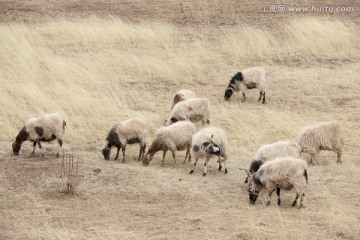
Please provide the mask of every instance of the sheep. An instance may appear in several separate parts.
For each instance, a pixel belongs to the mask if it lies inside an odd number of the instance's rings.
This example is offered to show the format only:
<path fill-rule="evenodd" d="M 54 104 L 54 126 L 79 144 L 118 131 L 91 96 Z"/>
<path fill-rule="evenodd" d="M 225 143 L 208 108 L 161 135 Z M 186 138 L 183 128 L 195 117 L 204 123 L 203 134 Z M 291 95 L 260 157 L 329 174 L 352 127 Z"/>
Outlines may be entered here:
<path fill-rule="evenodd" d="M 185 163 L 187 158 L 190 163 L 191 157 L 189 153 L 191 144 L 191 139 L 196 130 L 194 124 L 188 121 L 181 121 L 173 124 L 169 126 L 165 126 L 158 129 L 155 135 L 155 138 L 148 150 L 147 154 L 143 159 L 143 165 L 146 166 L 150 163 L 155 153 L 161 150 L 163 151 L 163 158 L 161 164 L 162 167 L 164 164 L 165 156 L 168 150 L 172 151 L 172 156 L 176 166 L 176 151 L 181 151 L 186 149 L 186 155 L 183 164 Z"/>
<path fill-rule="evenodd" d="M 148 131 L 145 121 L 141 118 L 135 117 L 136 118 L 131 118 L 124 121 L 119 124 L 114 125 L 110 130 L 106 139 L 107 143 L 102 151 L 103 157 L 104 155 L 105 160 L 109 160 L 111 151 L 111 149 L 113 146 L 117 148 L 117 152 L 114 160 L 118 159 L 120 149 L 122 149 L 123 157 L 123 162 L 125 162 L 125 152 L 127 144 L 132 144 L 139 143 L 140 147 L 140 153 L 139 151 L 138 161 L 143 158 L 146 148 L 146 143 L 145 143 Z"/>
<path fill-rule="evenodd" d="M 193 98 L 195 98 L 195 93 L 193 91 L 189 90 L 181 90 L 177 92 L 176 92 L 173 97 L 172 106 L 171 104 L 171 109 L 173 109 L 176 103 L 187 100 Z"/>
<path fill-rule="evenodd" d="M 225 93 L 224 97 L 225 101 L 228 101 L 234 92 L 238 92 L 241 91 L 243 96 L 243 100 L 241 101 L 246 101 L 245 92 L 243 92 L 247 89 L 252 89 L 256 88 L 260 91 L 260 95 L 258 101 L 262 101 L 263 105 L 265 102 L 265 90 L 266 74 L 263 68 L 259 67 L 253 67 L 244 70 L 235 74 L 230 81 Z"/>
<path fill-rule="evenodd" d="M 202 121 L 203 126 L 205 123 L 210 124 L 209 115 L 210 117 L 210 102 L 208 98 L 193 98 L 186 101 L 183 101 L 176 104 L 171 112 L 169 117 L 165 123 L 165 125 L 169 125 L 178 121 L 190 120 L 191 122 L 195 122 Z"/>
<path fill-rule="evenodd" d="M 249 171 L 251 174 L 255 173 L 264 162 L 274 159 L 278 157 L 285 157 L 289 156 L 290 157 L 299 158 L 301 157 L 300 152 L 301 152 L 301 148 L 299 144 L 293 141 L 285 140 L 281 141 L 280 141 L 270 144 L 265 144 L 263 145 L 258 149 L 256 154 L 250 166 Z M 245 182 L 246 184 L 248 179 L 246 179 Z"/>
<path fill-rule="evenodd" d="M 15 141 L 12 145 L 14 155 L 18 155 L 21 148 L 22 143 L 27 140 L 32 141 L 33 143 L 33 150 L 31 155 L 32 157 L 35 153 L 36 144 L 38 144 L 39 148 L 42 149 L 41 142 L 50 142 L 57 139 L 59 146 L 58 152 L 57 152 L 56 156 L 59 157 L 59 153 L 64 141 L 62 139 L 65 129 L 66 123 L 63 118 L 59 113 L 55 112 L 56 113 L 45 114 L 40 116 L 36 118 L 32 118 L 27 121 L 16 137 Z"/>
<path fill-rule="evenodd" d="M 220 156 L 221 158 L 222 156 L 225 167 L 225 175 L 229 172 L 226 165 L 227 155 L 227 140 L 226 133 L 221 129 L 217 127 L 206 127 L 201 130 L 195 134 L 192 138 L 192 144 L 190 154 L 195 160 L 193 168 L 190 172 L 192 175 L 199 158 L 205 158 L 205 160 L 203 172 L 203 176 L 206 176 L 206 166 L 210 159 L 214 156 L 218 156 L 219 167 L 218 170 L 220 171 L 222 168 Z"/>
<path fill-rule="evenodd" d="M 244 169 L 247 173 L 249 179 L 250 179 L 248 191 L 249 193 L 249 199 L 251 204 L 255 204 L 258 196 L 261 190 L 265 188 L 268 192 L 269 199 L 266 205 L 270 205 L 271 201 L 271 196 L 273 192 L 277 189 L 278 197 L 278 206 L 280 206 L 281 199 L 280 198 L 280 188 L 287 190 L 289 190 L 294 187 L 297 193 L 294 201 L 292 204 L 293 208 L 297 205 L 297 201 L 300 195 L 300 204 L 298 208 L 304 207 L 303 200 L 304 194 L 308 180 L 307 165 L 306 161 L 298 158 L 287 157 L 283 157 L 268 161 L 263 164 L 256 173 L 251 175 L 246 169 Z"/>
<path fill-rule="evenodd" d="M 344 141 L 343 138 L 343 129 L 341 125 L 338 121 L 330 121 L 328 122 L 320 122 L 316 124 L 311 124 L 306 126 L 301 129 L 295 141 L 300 145 L 303 152 L 311 154 L 311 158 L 310 162 L 315 166 L 315 160 L 317 156 L 321 150 L 326 150 L 335 151 L 337 154 L 337 163 L 342 163 L 341 157 L 342 157 Z"/>

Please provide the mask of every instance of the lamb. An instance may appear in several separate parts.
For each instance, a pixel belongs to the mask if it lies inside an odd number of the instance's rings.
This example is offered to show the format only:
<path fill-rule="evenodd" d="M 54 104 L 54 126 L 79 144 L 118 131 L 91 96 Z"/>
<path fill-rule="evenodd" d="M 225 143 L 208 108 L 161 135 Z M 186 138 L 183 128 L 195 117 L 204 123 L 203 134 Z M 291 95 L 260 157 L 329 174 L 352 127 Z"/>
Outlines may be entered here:
<path fill-rule="evenodd" d="M 195 93 L 193 91 L 189 90 L 181 90 L 177 92 L 176 92 L 174 96 L 173 95 L 173 99 L 171 109 L 173 109 L 176 103 L 177 104 L 179 102 L 187 100 L 193 98 L 195 98 Z"/>
<path fill-rule="evenodd" d="M 293 141 L 287 141 L 283 140 L 285 141 L 280 141 L 270 144 L 265 144 L 263 145 L 258 149 L 256 154 L 250 166 L 249 171 L 251 174 L 255 173 L 264 162 L 274 159 L 278 157 L 287 157 L 287 156 L 296 158 L 300 158 L 301 156 L 300 157 L 301 148 L 299 144 Z M 248 179 L 246 179 L 245 182 L 246 184 Z"/>
<path fill-rule="evenodd" d="M 210 117 L 210 102 L 208 98 L 193 98 L 186 101 L 183 101 L 176 104 L 171 112 L 169 117 L 167 121 L 166 120 L 165 125 L 169 125 L 178 121 L 190 120 L 191 122 L 195 122 L 202 121 L 203 126 L 205 123 L 210 124 L 209 115 Z"/>
<path fill-rule="evenodd" d="M 278 192 L 278 204 L 280 207 L 280 194 L 279 192 L 280 188 L 288 190 L 292 189 L 294 187 L 297 193 L 294 201 L 292 205 L 294 208 L 297 204 L 297 201 L 300 195 L 300 203 L 299 208 L 303 207 L 303 200 L 304 194 L 308 180 L 307 168 L 307 164 L 304 160 L 297 158 L 287 157 L 282 158 L 278 158 L 264 163 L 255 174 L 251 175 L 248 171 L 244 169 L 247 173 L 249 179 L 251 179 L 250 181 L 248 190 L 249 194 L 249 199 L 251 204 L 255 204 L 258 196 L 261 190 L 265 188 L 268 192 L 269 199 L 267 205 L 271 204 L 271 195 L 277 188 Z"/>
<path fill-rule="evenodd" d="M 166 154 L 169 149 L 172 153 L 172 157 L 176 166 L 176 151 L 181 151 L 186 149 L 186 155 L 183 164 L 185 163 L 187 158 L 190 163 L 191 157 L 189 153 L 191 144 L 191 139 L 196 130 L 194 124 L 188 121 L 181 121 L 173 124 L 169 126 L 165 126 L 158 129 L 156 133 L 155 138 L 150 147 L 146 155 L 143 160 L 143 165 L 146 166 L 150 163 L 155 153 L 161 150 L 163 151 L 163 158 L 161 164 L 163 166 Z"/>
<path fill-rule="evenodd" d="M 343 129 L 341 125 L 338 121 L 330 121 L 328 122 L 320 122 L 316 124 L 311 124 L 306 126 L 301 129 L 295 141 L 300 145 L 303 152 L 311 154 L 311 163 L 315 165 L 315 160 L 317 156 L 321 150 L 326 150 L 335 151 L 337 154 L 337 163 L 342 163 L 341 157 L 342 157 L 344 141 L 343 138 Z"/>
<path fill-rule="evenodd" d="M 16 137 L 15 141 L 12 145 L 14 155 L 18 155 L 21 148 L 22 143 L 27 140 L 32 141 L 33 143 L 33 151 L 31 155 L 33 156 L 35 153 L 36 144 L 38 144 L 39 148 L 42 149 L 41 142 L 50 142 L 57 139 L 59 146 L 58 152 L 57 152 L 56 156 L 59 157 L 59 153 L 64 141 L 62 139 L 65 129 L 66 123 L 63 118 L 59 113 L 55 112 L 55 113 L 46 114 L 42 115 L 37 118 L 32 118 L 27 121 Z"/>
<path fill-rule="evenodd" d="M 192 146 L 190 151 L 190 155 L 195 159 L 195 164 L 194 162 L 193 168 L 190 172 L 191 175 L 193 173 L 198 160 L 201 158 L 205 158 L 205 160 L 203 172 L 203 176 L 206 176 L 206 166 L 210 159 L 214 156 L 218 156 L 219 167 L 218 170 L 220 171 L 222 168 L 221 162 L 223 161 L 225 166 L 225 174 L 229 173 L 226 166 L 226 163 L 228 152 L 227 140 L 226 133 L 221 129 L 217 127 L 206 127 L 201 130 L 195 134 L 192 138 Z M 223 157 L 222 161 L 220 157 Z"/>
<path fill-rule="evenodd" d="M 135 117 L 136 118 L 131 118 L 124 121 L 119 124 L 114 125 L 110 130 L 106 139 L 107 142 L 106 145 L 102 151 L 103 157 L 104 155 L 105 160 L 109 160 L 111 151 L 111 149 L 113 146 L 117 148 L 117 152 L 114 160 L 118 159 L 120 149 L 122 149 L 123 157 L 123 162 L 125 162 L 125 152 L 127 144 L 132 144 L 139 143 L 140 147 L 140 153 L 139 151 L 138 162 L 144 156 L 146 145 L 145 141 L 148 133 L 145 121 L 141 118 Z"/>
<path fill-rule="evenodd" d="M 230 81 L 225 93 L 224 97 L 225 101 L 228 101 L 234 92 L 238 92 L 241 91 L 243 96 L 243 101 L 247 100 L 246 99 L 244 90 L 248 89 L 252 89 L 256 88 L 260 91 L 260 95 L 258 101 L 262 101 L 263 105 L 265 102 L 265 90 L 266 74 L 264 69 L 260 67 L 253 67 L 244 70 L 235 74 Z"/>

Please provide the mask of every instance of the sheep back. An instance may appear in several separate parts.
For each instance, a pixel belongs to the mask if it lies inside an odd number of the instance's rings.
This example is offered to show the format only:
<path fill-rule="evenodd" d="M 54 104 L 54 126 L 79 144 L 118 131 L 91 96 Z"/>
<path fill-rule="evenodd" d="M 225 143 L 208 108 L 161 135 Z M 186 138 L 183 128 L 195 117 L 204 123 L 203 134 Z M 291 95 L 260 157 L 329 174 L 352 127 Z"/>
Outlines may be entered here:
<path fill-rule="evenodd" d="M 227 140 L 226 133 L 221 128 L 215 127 L 207 127 L 202 129 L 198 132 L 192 137 L 192 146 L 190 152 L 191 156 L 196 159 L 207 157 L 208 155 L 202 147 L 201 147 L 203 143 L 209 141 L 212 136 L 212 141 L 220 147 L 220 156 L 221 156 L 225 159 L 227 159 Z"/>
<path fill-rule="evenodd" d="M 209 121 L 210 111 L 211 107 L 210 106 L 210 102 L 208 98 L 193 98 L 186 101 L 183 101 L 176 104 L 170 114 L 170 116 L 166 122 L 167 126 L 175 122 L 180 121 L 189 120 L 193 122 L 203 121 L 203 123 L 208 123 Z"/>
<path fill-rule="evenodd" d="M 176 92 L 173 97 L 172 106 L 171 104 L 171 109 L 179 102 L 187 100 L 193 98 L 195 98 L 195 93 L 193 91 L 189 90 L 181 90 L 177 92 Z"/>

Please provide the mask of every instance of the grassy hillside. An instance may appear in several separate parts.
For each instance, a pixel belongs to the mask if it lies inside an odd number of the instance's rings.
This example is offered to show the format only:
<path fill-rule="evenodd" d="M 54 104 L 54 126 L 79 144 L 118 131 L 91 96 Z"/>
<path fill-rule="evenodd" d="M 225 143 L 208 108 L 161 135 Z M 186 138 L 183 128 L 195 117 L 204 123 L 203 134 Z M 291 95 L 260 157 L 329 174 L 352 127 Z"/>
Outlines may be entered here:
<path fill-rule="evenodd" d="M 0 239 L 189 239 L 195 238 L 208 239 L 289 239 L 355 239 L 360 235 L 358 194 L 359 178 L 358 144 L 360 133 L 359 66 L 360 32 L 349 22 L 321 18 L 296 18 L 282 22 L 275 30 L 249 25 L 203 26 L 178 26 L 162 22 L 125 23 L 117 18 L 103 18 L 91 17 L 80 19 L 59 19 L 41 23 L 18 23 L 0 24 L 0 93 L 0 175 L 2 182 L 0 189 L 1 203 Z M 135 161 L 139 146 L 128 146 L 126 164 L 113 161 L 104 161 L 101 155 L 107 133 L 112 125 L 133 116 L 142 116 L 147 122 L 150 130 L 149 145 L 157 128 L 162 126 L 169 113 L 172 94 L 181 89 L 192 89 L 199 97 L 208 97 L 212 103 L 211 123 L 224 129 L 229 136 L 230 153 L 228 166 L 229 174 L 218 173 L 215 161 L 210 162 L 206 179 L 201 176 L 202 160 L 193 175 L 189 175 L 190 164 L 174 166 L 169 153 L 163 168 L 159 167 L 162 154 L 158 153 L 147 168 Z M 258 147 L 265 143 L 294 138 L 301 127 L 308 123 L 338 119 L 346 129 L 343 165 L 336 164 L 336 153 L 321 152 L 317 166 L 311 166 L 309 172 L 309 185 L 305 199 L 306 209 L 298 210 L 290 208 L 295 193 L 284 192 L 282 206 L 265 206 L 266 192 L 255 206 L 249 206 L 244 179 L 246 174 L 237 168 L 248 166 Z M 56 144 L 44 144 L 48 153 L 45 158 L 29 157 L 32 147 L 30 142 L 25 142 L 18 158 L 12 155 L 11 144 L 27 118 L 54 111 L 61 112 L 67 123 L 64 144 L 67 153 L 72 153 L 80 164 L 80 178 L 79 195 L 71 198 L 59 192 L 56 170 L 62 159 L 53 159 L 52 152 Z M 224 91 L 230 79 L 237 71 L 252 66 L 263 66 L 267 73 L 267 104 L 257 103 L 258 91 L 247 91 L 247 102 L 241 102 L 239 94 L 235 94 L 229 103 L 223 100 Z M 97 168 L 101 169 L 100 174 L 92 171 Z M 181 151 L 179 159 L 186 155 Z"/>

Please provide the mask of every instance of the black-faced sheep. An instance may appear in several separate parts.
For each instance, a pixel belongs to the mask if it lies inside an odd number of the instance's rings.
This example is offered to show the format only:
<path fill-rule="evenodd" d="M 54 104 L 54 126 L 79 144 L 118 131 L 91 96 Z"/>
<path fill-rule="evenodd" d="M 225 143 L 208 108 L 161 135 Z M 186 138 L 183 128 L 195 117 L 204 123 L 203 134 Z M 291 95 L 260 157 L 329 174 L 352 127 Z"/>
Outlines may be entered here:
<path fill-rule="evenodd" d="M 155 153 L 161 150 L 163 151 L 163 158 L 161 164 L 162 165 L 164 164 L 165 156 L 168 150 L 172 152 L 173 160 L 176 165 L 176 151 L 181 151 L 186 149 L 186 155 L 183 163 L 185 163 L 187 158 L 189 157 L 189 161 L 191 161 L 191 157 L 189 153 L 190 149 L 192 136 L 196 130 L 194 124 L 188 121 L 182 121 L 173 124 L 169 126 L 165 126 L 158 129 L 156 133 L 155 138 L 148 150 L 146 155 L 143 160 L 143 165 L 148 165 L 152 159 Z"/>
<path fill-rule="evenodd" d="M 14 155 L 19 155 L 19 153 L 21 146 L 24 141 L 28 140 L 33 142 L 33 150 L 32 155 L 36 154 L 35 153 L 36 144 L 38 144 L 40 149 L 42 149 L 41 142 L 50 142 L 57 139 L 59 146 L 59 148 L 56 156 L 59 157 L 60 148 L 62 147 L 63 142 L 62 138 L 65 130 L 66 123 L 63 118 L 59 113 L 55 112 L 56 113 L 45 114 L 36 118 L 32 118 L 27 121 L 17 136 L 14 143 L 12 145 Z"/>
<path fill-rule="evenodd" d="M 203 176 L 206 176 L 206 166 L 210 159 L 214 156 L 218 156 L 219 167 L 218 170 L 220 171 L 222 167 L 221 163 L 224 162 L 225 168 L 225 174 L 229 173 L 228 172 L 226 164 L 227 158 L 227 152 L 228 150 L 226 133 L 222 129 L 215 127 L 206 127 L 201 130 L 195 134 L 192 138 L 192 144 L 190 154 L 195 160 L 193 168 L 190 172 L 191 175 L 193 173 L 198 160 L 201 158 L 205 158 L 205 160 L 203 172 Z M 219 158 L 222 157 L 223 159 Z"/>
<path fill-rule="evenodd" d="M 172 102 L 171 109 L 173 109 L 176 103 L 187 100 L 193 98 L 195 98 L 195 93 L 193 91 L 189 90 L 180 90 L 174 94 Z"/>
<path fill-rule="evenodd" d="M 301 148 L 299 144 L 293 141 L 283 140 L 285 141 L 280 141 L 270 144 L 265 144 L 263 145 L 258 149 L 256 154 L 250 166 L 249 171 L 252 174 L 256 172 L 264 162 L 280 157 L 289 157 L 300 158 L 301 156 L 300 157 Z M 246 178 L 245 183 L 247 183 L 247 179 Z"/>
<path fill-rule="evenodd" d="M 278 158 L 264 163 L 255 174 L 252 175 L 246 170 L 249 180 L 249 199 L 251 204 L 255 204 L 256 201 L 259 194 L 262 189 L 268 190 L 268 194 L 269 198 L 267 205 L 271 204 L 271 196 L 275 189 L 278 189 L 278 205 L 280 205 L 280 195 L 279 188 L 289 190 L 295 188 L 297 194 L 292 206 L 296 206 L 299 195 L 300 197 L 300 204 L 299 208 L 303 207 L 303 200 L 304 194 L 308 180 L 307 167 L 307 163 L 302 159 L 287 157 L 283 158 Z"/>
<path fill-rule="evenodd" d="M 311 163 L 315 165 L 315 160 L 317 156 L 321 150 L 326 150 L 335 151 L 337 154 L 337 163 L 342 163 L 341 157 L 342 157 L 344 141 L 343 138 L 343 129 L 341 125 L 338 121 L 330 121 L 328 122 L 321 122 L 316 124 L 308 125 L 302 128 L 297 136 L 296 141 L 301 147 L 302 151 L 303 152 L 311 154 Z"/>
<path fill-rule="evenodd" d="M 262 103 L 265 103 L 265 90 L 266 74 L 263 68 L 257 67 L 252 67 L 254 68 L 249 68 L 235 74 L 230 81 L 225 93 L 224 97 L 225 101 L 228 101 L 234 92 L 240 92 L 241 90 L 243 97 L 243 101 L 247 100 L 246 99 L 244 90 L 248 89 L 252 89 L 256 88 L 260 91 L 260 95 L 258 100 L 260 102 L 262 98 Z"/>
<path fill-rule="evenodd" d="M 204 123 L 210 124 L 209 115 L 210 117 L 210 102 L 208 98 L 193 98 L 186 101 L 183 101 L 176 104 L 171 112 L 169 117 L 167 121 L 166 120 L 165 125 L 169 125 L 178 121 L 182 121 L 187 120 L 194 122 L 202 121 L 203 125 L 206 124 Z"/>
<path fill-rule="evenodd" d="M 139 151 L 138 162 L 143 157 L 145 152 L 146 146 L 147 129 L 146 124 L 144 120 L 136 117 L 137 118 L 132 118 L 124 121 L 119 124 L 114 125 L 110 130 L 106 139 L 107 142 L 106 145 L 102 151 L 103 157 L 104 155 L 105 161 L 109 159 L 112 147 L 117 147 L 117 152 L 114 160 L 117 160 L 119 153 L 120 149 L 122 149 L 123 157 L 123 161 L 125 161 L 125 152 L 127 144 L 132 144 L 139 143 L 140 147 L 140 153 Z"/>

